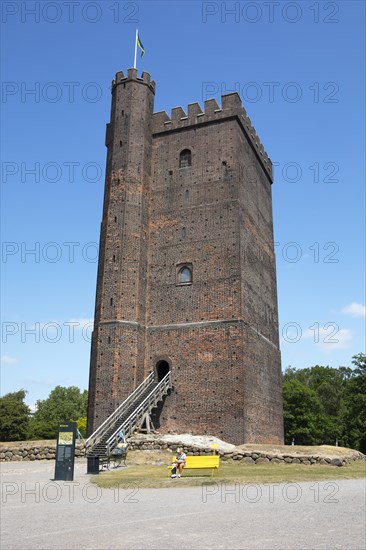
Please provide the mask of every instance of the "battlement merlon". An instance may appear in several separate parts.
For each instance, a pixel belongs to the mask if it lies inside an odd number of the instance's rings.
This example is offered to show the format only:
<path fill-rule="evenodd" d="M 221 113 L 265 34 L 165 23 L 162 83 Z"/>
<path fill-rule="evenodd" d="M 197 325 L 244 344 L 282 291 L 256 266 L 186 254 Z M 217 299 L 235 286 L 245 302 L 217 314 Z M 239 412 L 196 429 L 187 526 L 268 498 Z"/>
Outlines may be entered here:
<path fill-rule="evenodd" d="M 271 183 L 273 182 L 273 171 L 272 162 L 265 150 L 247 113 L 237 92 L 232 92 L 221 97 L 222 108 L 220 108 L 215 99 L 209 99 L 204 102 L 204 109 L 203 111 L 198 103 L 192 103 L 188 105 L 188 110 L 187 115 L 182 107 L 176 107 L 172 109 L 171 117 L 164 111 L 157 112 L 153 114 L 153 135 L 160 134 L 167 132 L 178 131 L 194 126 L 213 123 L 232 118 L 236 118 L 265 171 Z"/>
<path fill-rule="evenodd" d="M 148 86 L 155 95 L 155 81 L 151 80 L 151 77 L 149 73 L 145 71 L 141 73 L 143 74 L 139 78 L 137 74 L 137 69 L 129 68 L 126 77 L 122 71 L 117 72 L 114 80 L 112 80 L 111 90 L 112 94 L 115 88 L 115 87 L 121 84 L 125 83 L 129 81 L 135 81 L 139 82 Z"/>

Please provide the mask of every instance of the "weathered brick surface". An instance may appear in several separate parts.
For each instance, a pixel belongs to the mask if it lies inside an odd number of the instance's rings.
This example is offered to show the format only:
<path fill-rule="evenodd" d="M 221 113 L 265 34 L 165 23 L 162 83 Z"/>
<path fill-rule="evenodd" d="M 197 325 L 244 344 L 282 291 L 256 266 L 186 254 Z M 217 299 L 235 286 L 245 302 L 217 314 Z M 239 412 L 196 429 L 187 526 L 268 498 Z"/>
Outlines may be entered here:
<path fill-rule="evenodd" d="M 165 112 L 153 114 L 154 85 L 145 72 L 140 80 L 131 69 L 126 77 L 118 72 L 113 86 L 111 121 L 107 128 L 106 142 L 108 147 L 105 196 L 101 234 L 95 318 L 90 370 L 89 433 L 98 426 L 135 387 L 163 360 L 169 363 L 174 387 L 156 416 L 160 431 L 208 433 L 237 444 L 246 442 L 281 443 L 283 436 L 281 383 L 275 264 L 273 241 L 271 191 L 272 166 L 236 93 L 223 96 L 221 109 L 214 100 L 206 100 L 203 112 L 197 104 L 188 105 L 187 116 L 181 107 L 173 109 L 171 119 Z M 178 273 L 183 264 L 192 268 L 192 284 L 178 285 Z M 192 153 L 192 167 L 179 168 L 179 155 L 186 148 Z"/>

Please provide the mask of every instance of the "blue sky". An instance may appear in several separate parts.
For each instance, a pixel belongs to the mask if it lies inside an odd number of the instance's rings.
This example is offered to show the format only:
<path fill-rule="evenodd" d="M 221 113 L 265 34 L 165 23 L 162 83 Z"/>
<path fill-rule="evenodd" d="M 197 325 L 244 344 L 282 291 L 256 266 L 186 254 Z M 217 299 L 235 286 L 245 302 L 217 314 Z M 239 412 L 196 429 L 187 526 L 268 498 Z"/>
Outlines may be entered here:
<path fill-rule="evenodd" d="M 237 89 L 260 138 L 275 165 L 273 196 L 282 359 L 282 365 L 302 368 L 317 364 L 335 366 L 350 365 L 352 355 L 364 351 L 365 307 L 365 188 L 364 179 L 365 157 L 365 72 L 365 2 L 121 2 L 108 0 L 101 2 L 2 2 L 2 147 L 2 337 L 1 394 L 23 388 L 28 390 L 27 403 L 46 398 L 55 385 L 88 387 L 91 322 L 93 318 L 97 264 L 96 259 L 102 207 L 106 150 L 103 141 L 110 110 L 110 84 L 115 72 L 132 66 L 135 30 L 137 26 L 147 54 L 138 64 L 138 70 L 148 70 L 157 84 L 155 110 L 165 110 L 214 97 L 220 102 L 220 95 Z"/>

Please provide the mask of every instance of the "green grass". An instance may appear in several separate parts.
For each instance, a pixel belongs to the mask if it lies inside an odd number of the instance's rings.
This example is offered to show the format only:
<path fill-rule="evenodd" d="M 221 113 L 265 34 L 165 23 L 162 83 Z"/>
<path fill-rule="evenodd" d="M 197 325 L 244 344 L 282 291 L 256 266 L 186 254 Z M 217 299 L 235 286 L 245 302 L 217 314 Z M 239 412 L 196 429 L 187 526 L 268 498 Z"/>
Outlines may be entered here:
<path fill-rule="evenodd" d="M 150 465 L 132 464 L 126 467 L 104 472 L 96 476 L 92 477 L 91 481 L 101 487 L 105 488 L 138 486 L 140 488 L 162 488 L 199 486 L 203 483 L 214 483 L 220 482 L 245 484 L 246 483 L 273 483 L 345 479 L 366 477 L 366 461 L 356 461 L 344 467 L 340 467 L 324 465 L 278 464 L 249 465 L 241 464 L 237 461 L 221 461 L 219 470 L 216 470 L 213 479 L 210 470 L 186 470 L 181 479 L 172 479 L 168 477 L 169 471 L 167 465 Z"/>

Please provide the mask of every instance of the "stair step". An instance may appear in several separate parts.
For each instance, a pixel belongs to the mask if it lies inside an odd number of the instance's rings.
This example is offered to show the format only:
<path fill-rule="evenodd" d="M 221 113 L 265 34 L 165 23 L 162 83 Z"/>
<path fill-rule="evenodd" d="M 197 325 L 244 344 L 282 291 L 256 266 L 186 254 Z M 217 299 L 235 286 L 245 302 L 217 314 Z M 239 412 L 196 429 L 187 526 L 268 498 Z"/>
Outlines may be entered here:
<path fill-rule="evenodd" d="M 127 420 L 146 398 L 147 396 L 151 394 L 158 385 L 158 383 L 153 382 L 148 385 L 140 396 L 130 401 L 126 409 L 121 411 L 118 417 L 114 422 L 101 437 L 96 444 L 93 445 L 87 452 L 87 456 L 106 456 L 107 441 Z M 149 414 L 156 407 L 161 398 L 159 395 L 159 399 L 156 395 L 148 408 Z M 163 395 L 166 395 L 167 391 L 165 391 Z M 132 424 L 131 428 L 136 427 Z"/>

